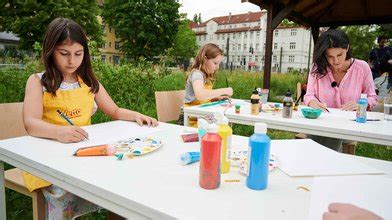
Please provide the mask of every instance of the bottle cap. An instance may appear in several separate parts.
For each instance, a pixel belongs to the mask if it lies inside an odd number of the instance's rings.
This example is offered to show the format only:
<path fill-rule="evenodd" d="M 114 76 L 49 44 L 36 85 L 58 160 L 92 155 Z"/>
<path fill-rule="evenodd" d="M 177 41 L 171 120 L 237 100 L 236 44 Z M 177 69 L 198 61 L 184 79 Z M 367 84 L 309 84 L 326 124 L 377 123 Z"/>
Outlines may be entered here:
<path fill-rule="evenodd" d="M 226 125 L 230 124 L 229 123 L 229 121 L 227 117 L 223 116 L 221 122 L 221 124 Z"/>
<path fill-rule="evenodd" d="M 288 91 L 287 91 L 285 96 L 287 97 L 291 97 L 292 95 L 289 89 Z"/>
<path fill-rule="evenodd" d="M 207 130 L 208 133 L 217 133 L 218 131 L 218 126 L 215 124 L 210 124 Z"/>
<path fill-rule="evenodd" d="M 206 120 L 202 118 L 198 118 L 198 128 L 202 128 L 202 129 L 206 130 L 209 124 Z"/>
<path fill-rule="evenodd" d="M 261 134 L 266 134 L 267 132 L 267 124 L 263 123 L 255 123 L 254 129 L 254 133 Z"/>
<path fill-rule="evenodd" d="M 360 98 L 367 98 L 367 94 L 361 94 Z"/>
<path fill-rule="evenodd" d="M 259 94 L 257 90 L 257 88 L 255 88 L 252 93 L 253 94 Z"/>
<path fill-rule="evenodd" d="M 224 116 L 222 112 L 215 112 L 214 114 L 214 118 L 215 118 L 218 124 L 222 124 L 222 120 Z"/>

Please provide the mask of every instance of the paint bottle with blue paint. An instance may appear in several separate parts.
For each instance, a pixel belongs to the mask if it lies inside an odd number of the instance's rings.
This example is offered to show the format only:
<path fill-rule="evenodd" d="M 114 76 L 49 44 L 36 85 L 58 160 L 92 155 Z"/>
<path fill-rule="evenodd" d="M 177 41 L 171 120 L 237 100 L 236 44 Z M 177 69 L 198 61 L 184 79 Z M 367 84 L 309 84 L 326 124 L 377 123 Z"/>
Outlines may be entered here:
<path fill-rule="evenodd" d="M 183 166 L 184 165 L 190 164 L 196 162 L 200 160 L 200 152 L 185 152 L 180 155 L 180 162 Z"/>
<path fill-rule="evenodd" d="M 361 123 L 366 123 L 367 119 L 367 113 L 366 111 L 368 106 L 367 95 L 368 94 L 361 94 L 360 98 L 357 102 L 356 113 L 356 122 Z"/>
<path fill-rule="evenodd" d="M 268 182 L 269 167 L 270 147 L 270 139 L 266 133 L 267 131 L 267 125 L 264 123 L 255 123 L 254 133 L 249 139 L 248 159 L 247 157 L 248 165 L 248 170 L 246 182 L 247 187 L 254 190 L 263 190 L 267 188 Z"/>

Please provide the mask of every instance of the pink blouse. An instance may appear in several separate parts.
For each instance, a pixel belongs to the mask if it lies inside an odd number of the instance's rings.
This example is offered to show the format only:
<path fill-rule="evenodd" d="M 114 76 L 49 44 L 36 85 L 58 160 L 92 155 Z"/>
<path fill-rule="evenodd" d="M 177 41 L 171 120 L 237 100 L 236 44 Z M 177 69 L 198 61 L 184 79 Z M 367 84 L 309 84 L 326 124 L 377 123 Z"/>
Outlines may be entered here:
<path fill-rule="evenodd" d="M 318 79 L 313 75 L 309 74 L 308 78 L 306 95 L 304 97 L 304 102 L 307 106 L 311 100 L 317 100 L 317 97 L 322 102 L 327 104 L 327 107 L 336 108 L 341 108 L 344 103 L 351 101 L 356 102 L 360 97 L 361 93 L 367 94 L 367 97 L 370 110 L 377 104 L 377 96 L 375 92 L 375 88 L 370 68 L 366 62 L 362 60 L 355 59 L 351 66 L 341 81 L 339 86 L 332 87 L 331 83 L 335 81 L 332 74 L 332 70 L 328 69 L 327 75 Z M 311 72 L 315 71 L 316 66 L 313 65 Z"/>

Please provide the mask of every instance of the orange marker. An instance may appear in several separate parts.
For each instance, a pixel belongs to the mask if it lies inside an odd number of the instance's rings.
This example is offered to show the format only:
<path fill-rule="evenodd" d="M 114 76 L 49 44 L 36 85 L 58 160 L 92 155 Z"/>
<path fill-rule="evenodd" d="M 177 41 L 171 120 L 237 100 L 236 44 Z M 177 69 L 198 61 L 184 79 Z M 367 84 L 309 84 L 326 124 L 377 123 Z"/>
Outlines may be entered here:
<path fill-rule="evenodd" d="M 114 155 L 115 151 L 115 147 L 114 146 L 104 145 L 96 145 L 98 146 L 94 146 L 79 148 L 74 154 L 74 156 L 105 156 Z"/>

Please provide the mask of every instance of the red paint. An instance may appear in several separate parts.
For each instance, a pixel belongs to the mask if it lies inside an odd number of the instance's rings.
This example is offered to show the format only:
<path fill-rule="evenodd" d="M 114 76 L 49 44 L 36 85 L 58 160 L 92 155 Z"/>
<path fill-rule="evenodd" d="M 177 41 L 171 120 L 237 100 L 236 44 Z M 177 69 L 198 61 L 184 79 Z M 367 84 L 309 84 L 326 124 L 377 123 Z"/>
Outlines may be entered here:
<path fill-rule="evenodd" d="M 209 132 L 203 136 L 201 143 L 201 148 L 199 178 L 199 184 L 202 188 L 209 189 L 214 189 L 220 187 L 220 168 L 221 146 L 222 138 L 216 133 Z"/>

